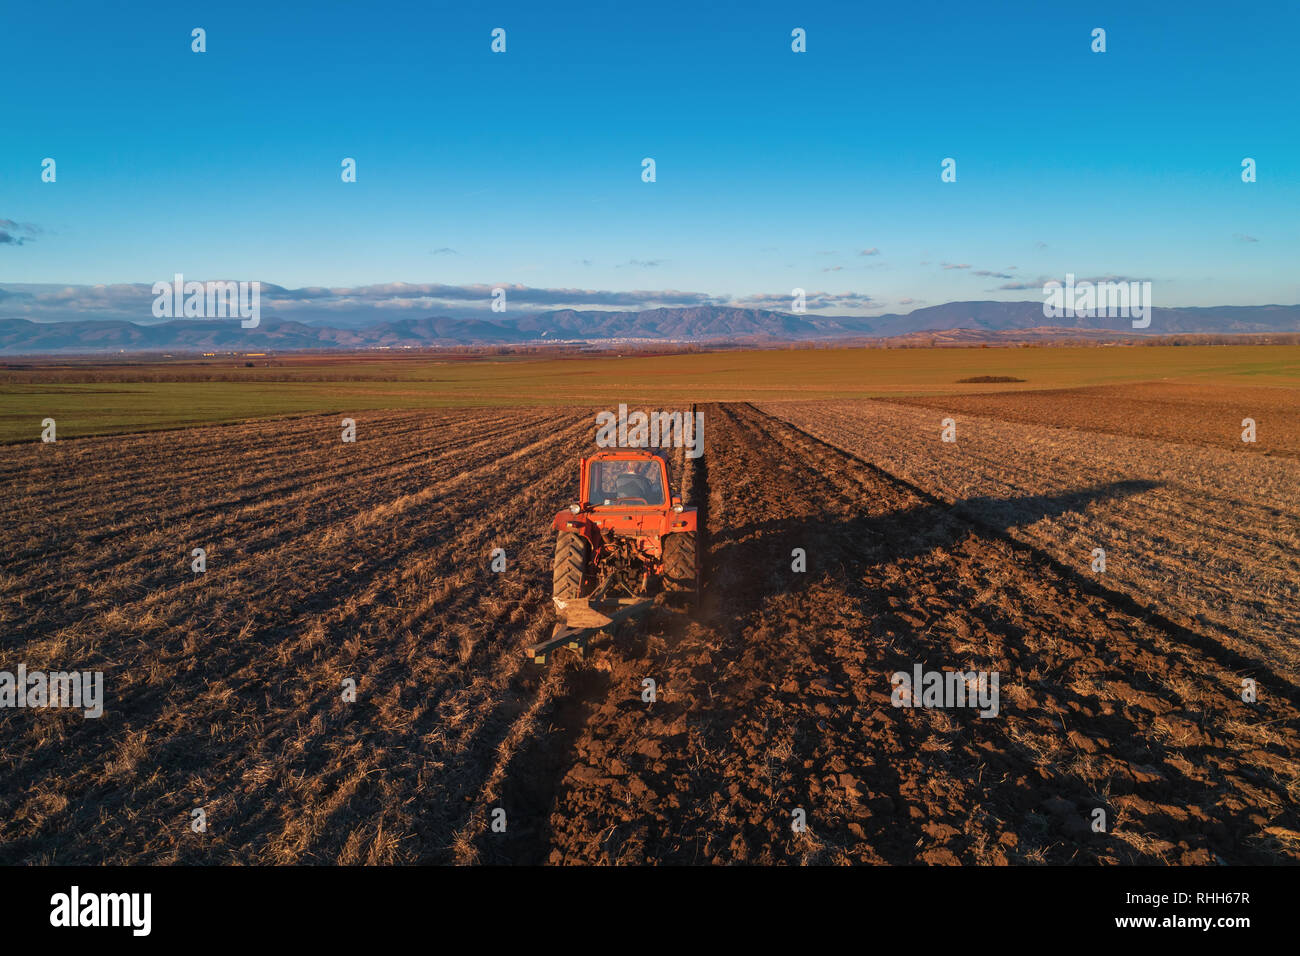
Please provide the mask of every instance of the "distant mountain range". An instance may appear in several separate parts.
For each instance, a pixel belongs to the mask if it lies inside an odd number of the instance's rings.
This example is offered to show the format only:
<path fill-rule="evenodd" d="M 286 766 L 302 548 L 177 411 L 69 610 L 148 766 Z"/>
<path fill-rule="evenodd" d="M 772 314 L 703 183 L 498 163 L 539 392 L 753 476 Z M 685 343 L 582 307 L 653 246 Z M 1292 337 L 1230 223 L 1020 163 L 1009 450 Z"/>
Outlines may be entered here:
<path fill-rule="evenodd" d="M 969 330 L 959 338 L 969 341 L 981 334 L 1003 340 L 1009 332 L 1033 330 L 1040 337 L 1045 326 L 1053 326 L 1053 333 L 1084 332 L 1135 333 L 1128 318 L 1090 318 L 1045 320 L 1041 302 L 954 302 L 899 314 L 864 317 L 831 317 L 716 306 L 625 311 L 581 311 L 569 309 L 498 319 L 432 317 L 384 322 L 358 328 L 337 328 L 264 316 L 256 329 L 242 329 L 238 321 L 187 319 L 146 325 L 122 321 L 94 320 L 39 323 L 17 318 L 0 319 L 0 354 L 128 352 L 205 352 L 444 347 L 470 345 L 509 345 L 572 342 L 646 341 L 753 344 L 914 336 L 919 333 Z M 1300 332 L 1300 305 L 1154 308 L 1151 324 L 1142 334 Z"/>

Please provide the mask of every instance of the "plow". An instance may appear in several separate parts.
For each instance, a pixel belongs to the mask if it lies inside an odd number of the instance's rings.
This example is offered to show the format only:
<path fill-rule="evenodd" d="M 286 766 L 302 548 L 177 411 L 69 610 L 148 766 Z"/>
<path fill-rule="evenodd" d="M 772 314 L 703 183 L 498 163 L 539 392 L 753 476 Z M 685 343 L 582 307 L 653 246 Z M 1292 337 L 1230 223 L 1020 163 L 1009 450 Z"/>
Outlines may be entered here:
<path fill-rule="evenodd" d="M 535 662 L 545 664 L 556 649 L 567 648 L 582 656 L 591 637 L 646 614 L 656 604 L 674 604 L 691 609 L 697 604 L 701 586 L 702 557 L 697 509 L 670 495 L 668 465 L 662 456 L 649 450 L 608 450 L 580 460 L 578 500 L 553 518 L 553 527 L 557 534 L 553 571 L 553 599 L 558 619 L 549 638 L 526 649 Z"/>

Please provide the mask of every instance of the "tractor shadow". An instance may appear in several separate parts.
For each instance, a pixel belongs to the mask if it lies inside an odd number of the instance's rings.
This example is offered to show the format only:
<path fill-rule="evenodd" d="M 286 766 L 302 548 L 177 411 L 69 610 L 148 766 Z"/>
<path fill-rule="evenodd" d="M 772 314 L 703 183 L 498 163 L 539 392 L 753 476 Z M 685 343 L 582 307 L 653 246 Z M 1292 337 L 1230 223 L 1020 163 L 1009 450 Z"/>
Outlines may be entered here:
<path fill-rule="evenodd" d="M 914 507 L 881 512 L 877 501 L 865 501 L 859 513 L 845 516 L 846 504 L 840 495 L 827 498 L 824 506 L 812 512 L 742 524 L 720 530 L 709 543 L 705 571 L 706 607 L 717 617 L 733 620 L 735 607 L 752 607 L 766 599 L 801 591 L 827 573 L 846 573 L 859 578 L 863 571 L 902 562 L 957 545 L 973 533 L 992 535 L 1047 561 L 1078 582 L 1096 583 L 1059 563 L 1046 554 L 1011 537 L 1012 529 L 1084 509 L 1089 505 L 1131 496 L 1158 487 L 1156 481 L 1128 480 L 1055 494 L 995 498 L 984 495 L 949 504 L 933 497 Z M 737 583 L 747 592 L 744 602 L 735 600 L 730 592 Z M 804 571 L 795 570 L 796 549 L 803 551 Z"/>
<path fill-rule="evenodd" d="M 963 499 L 950 505 L 935 498 L 918 507 L 881 513 L 864 512 L 846 519 L 841 508 L 828 507 L 815 513 L 750 523 L 716 535 L 709 555 L 712 569 L 736 560 L 749 566 L 767 564 L 790 566 L 792 548 L 801 547 L 806 551 L 808 572 L 827 567 L 826 561 L 876 564 L 919 556 L 939 548 L 955 545 L 974 529 L 1004 538 L 1012 529 L 1085 509 L 1088 505 L 1124 498 L 1159 487 L 1158 481 L 1128 480 L 1055 494 L 998 498 L 985 496 Z M 803 586 L 804 577 L 781 575 L 789 582 L 787 592 Z"/>
<path fill-rule="evenodd" d="M 1078 565 L 1068 565 L 1052 555 L 1011 535 L 1013 529 L 1156 489 L 1161 483 L 1147 480 L 1124 480 L 1054 494 L 1005 497 L 977 496 L 950 504 L 909 485 L 925 503 L 911 508 L 872 513 L 873 502 L 866 502 L 862 513 L 846 518 L 842 499 L 827 500 L 827 507 L 815 513 L 755 522 L 723 530 L 712 539 L 707 557 L 705 592 L 715 578 L 742 579 L 753 592 L 738 606 L 757 607 L 768 598 L 799 592 L 827 573 L 861 578 L 865 572 L 954 547 L 974 533 L 994 537 L 1089 595 L 1100 597 L 1120 611 L 1160 628 L 1178 643 L 1199 650 L 1224 668 L 1261 677 L 1299 707 L 1300 690 L 1281 673 L 1167 617 L 1155 604 L 1161 596 L 1153 593 L 1151 603 L 1106 586 L 1090 568 L 1091 555 L 1080 555 Z M 704 604 L 714 615 L 727 616 L 739 602 L 714 595 Z M 807 571 L 799 574 L 792 569 L 794 548 L 804 549 Z M 1099 547 L 1108 548 L 1108 541 L 1097 541 Z"/>

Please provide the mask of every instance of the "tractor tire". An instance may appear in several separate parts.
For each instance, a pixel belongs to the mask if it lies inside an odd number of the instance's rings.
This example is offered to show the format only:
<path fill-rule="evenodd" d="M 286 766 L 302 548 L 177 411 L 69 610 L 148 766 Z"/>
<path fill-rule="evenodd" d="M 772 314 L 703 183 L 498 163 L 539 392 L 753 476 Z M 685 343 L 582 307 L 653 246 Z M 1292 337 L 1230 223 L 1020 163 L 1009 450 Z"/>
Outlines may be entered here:
<path fill-rule="evenodd" d="M 587 541 L 583 536 L 570 532 L 563 532 L 557 537 L 553 568 L 553 596 L 564 599 L 573 599 L 583 596 L 588 557 L 589 546 Z"/>
<path fill-rule="evenodd" d="M 686 597 L 693 603 L 698 600 L 698 593 L 700 574 L 700 557 L 697 547 L 696 532 L 681 532 L 667 535 L 663 538 L 663 584 L 666 591 Z"/>

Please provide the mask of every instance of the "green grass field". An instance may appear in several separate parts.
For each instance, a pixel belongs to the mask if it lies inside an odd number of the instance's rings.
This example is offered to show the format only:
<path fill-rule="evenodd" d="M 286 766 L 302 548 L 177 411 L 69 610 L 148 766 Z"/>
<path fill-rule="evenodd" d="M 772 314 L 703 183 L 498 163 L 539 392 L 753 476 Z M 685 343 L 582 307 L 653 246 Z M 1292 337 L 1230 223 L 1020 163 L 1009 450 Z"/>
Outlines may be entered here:
<path fill-rule="evenodd" d="M 846 349 L 689 353 L 660 356 L 545 358 L 506 357 L 451 361 L 413 357 L 378 359 L 368 357 L 286 358 L 283 366 L 247 368 L 232 359 L 202 367 L 189 363 L 14 368 L 0 376 L 0 443 L 39 440 L 41 420 L 54 417 L 60 438 L 304 414 L 447 406 L 560 404 L 611 407 L 623 402 L 669 407 L 700 401 L 787 400 L 1078 387 L 1144 381 L 1231 385 L 1300 386 L 1300 346 L 1249 346 L 1044 348 Z M 959 379 L 982 375 L 1009 376 L 1025 380 L 1019 384 L 960 384 Z"/>

